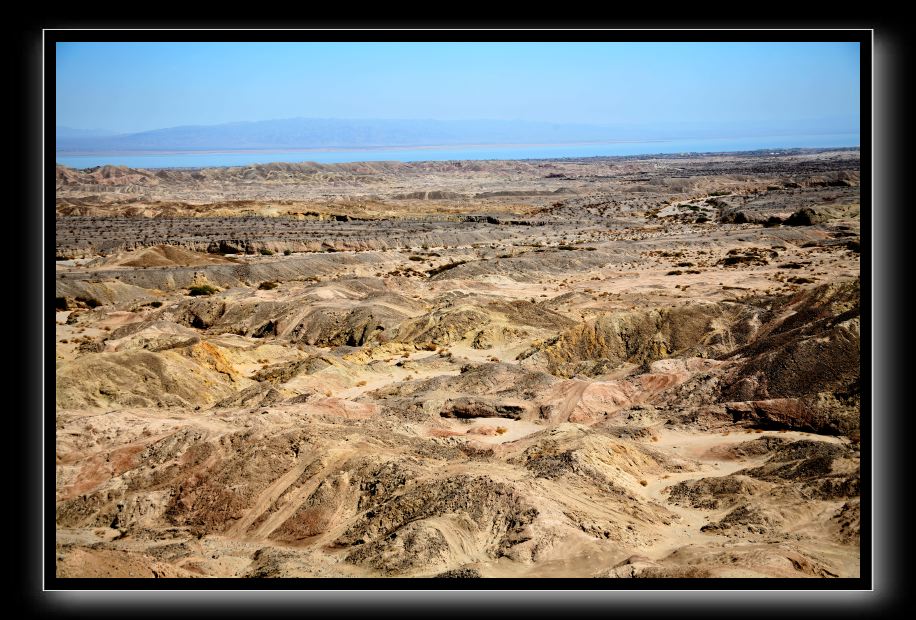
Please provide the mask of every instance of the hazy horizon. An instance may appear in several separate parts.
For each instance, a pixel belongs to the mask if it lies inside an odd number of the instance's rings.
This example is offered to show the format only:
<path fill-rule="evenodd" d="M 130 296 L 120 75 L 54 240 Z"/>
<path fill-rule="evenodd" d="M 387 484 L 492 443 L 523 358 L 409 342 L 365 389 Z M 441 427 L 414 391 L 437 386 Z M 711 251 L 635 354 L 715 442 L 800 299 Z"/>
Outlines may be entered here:
<path fill-rule="evenodd" d="M 531 146 L 604 144 L 610 146 L 635 142 L 650 143 L 693 140 L 793 137 L 787 142 L 767 142 L 773 146 L 823 146 L 822 142 L 815 138 L 809 143 L 799 142 L 795 137 L 837 135 L 828 124 L 792 123 L 747 125 L 740 127 L 723 123 L 701 127 L 689 124 L 644 126 L 567 124 L 509 121 L 463 121 L 324 119 L 283 119 L 279 120 L 176 127 L 129 134 L 111 134 L 57 127 L 56 150 L 60 154 L 176 153 L 194 151 L 267 151 L 452 147 L 463 146 Z M 843 134 L 843 140 L 832 145 L 849 146 L 850 136 L 859 137 L 857 129 Z"/>
<path fill-rule="evenodd" d="M 814 134 L 823 133 L 835 133 L 840 127 L 831 125 L 839 119 L 793 119 L 775 123 L 749 123 L 739 126 L 734 123 L 711 122 L 706 124 L 688 123 L 570 123 L 543 121 L 523 121 L 508 119 L 471 118 L 467 119 L 402 118 L 287 117 L 283 118 L 252 120 L 239 120 L 222 123 L 189 124 L 152 128 L 141 131 L 119 132 L 96 128 L 83 128 L 61 125 L 55 127 L 58 138 L 107 137 L 118 137 L 181 129 L 205 129 L 221 127 L 234 127 L 259 124 L 302 121 L 372 123 L 464 123 L 534 125 L 561 127 L 597 128 L 612 130 L 626 129 L 630 132 L 647 130 L 654 133 L 688 134 L 692 132 L 703 134 L 716 133 L 723 137 L 734 137 L 742 131 L 752 134 L 785 131 L 792 133 L 796 131 Z M 860 129 L 858 119 L 847 128 L 847 133 L 856 133 Z"/>

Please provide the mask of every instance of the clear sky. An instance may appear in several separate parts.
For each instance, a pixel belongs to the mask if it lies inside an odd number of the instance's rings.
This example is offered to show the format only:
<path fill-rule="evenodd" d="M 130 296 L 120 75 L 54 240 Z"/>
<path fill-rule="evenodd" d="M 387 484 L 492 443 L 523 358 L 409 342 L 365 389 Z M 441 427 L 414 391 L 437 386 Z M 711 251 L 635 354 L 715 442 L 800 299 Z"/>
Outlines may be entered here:
<path fill-rule="evenodd" d="M 853 43 L 59 43 L 57 47 L 56 124 L 79 129 L 131 132 L 168 127 L 303 117 L 326 118 L 503 119 L 615 125 L 690 125 L 700 128 L 724 123 L 739 134 L 744 126 L 795 124 L 835 133 L 859 132 L 859 44 Z"/>

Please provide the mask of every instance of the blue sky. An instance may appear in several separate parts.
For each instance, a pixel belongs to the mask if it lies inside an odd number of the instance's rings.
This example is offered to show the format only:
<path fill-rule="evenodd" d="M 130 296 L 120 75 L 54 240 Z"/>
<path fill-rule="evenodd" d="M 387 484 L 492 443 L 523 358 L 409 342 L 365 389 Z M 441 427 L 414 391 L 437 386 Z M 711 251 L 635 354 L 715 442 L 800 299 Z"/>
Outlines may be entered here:
<path fill-rule="evenodd" d="M 79 129 L 131 132 L 168 127 L 300 117 L 341 118 L 499 119 L 616 125 L 688 126 L 697 128 L 726 127 L 734 136 L 746 129 L 768 127 L 827 133 L 859 132 L 859 43 L 469 43 L 61 43 L 57 44 L 56 124 Z"/>

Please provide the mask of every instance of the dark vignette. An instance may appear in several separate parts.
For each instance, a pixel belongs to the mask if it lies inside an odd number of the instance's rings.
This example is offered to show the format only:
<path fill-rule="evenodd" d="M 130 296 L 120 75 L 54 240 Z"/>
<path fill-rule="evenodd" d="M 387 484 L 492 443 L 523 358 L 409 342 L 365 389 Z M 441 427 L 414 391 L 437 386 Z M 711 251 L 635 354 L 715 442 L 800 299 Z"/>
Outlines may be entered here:
<path fill-rule="evenodd" d="M 7 409 L 7 419 L 17 431 L 10 443 L 21 459 L 9 466 L 8 473 L 16 493 L 15 501 L 14 528 L 10 528 L 10 542 L 18 556 L 10 563 L 10 576 L 15 584 L 13 603 L 31 609 L 47 602 L 41 600 L 42 500 L 40 492 L 42 481 L 43 374 L 42 369 L 44 334 L 47 324 L 47 313 L 42 312 L 43 246 L 46 242 L 42 235 L 42 133 L 43 119 L 41 114 L 42 56 L 40 29 L 29 31 L 24 29 L 9 33 L 4 42 L 13 44 L 11 92 L 20 95 L 14 98 L 13 113 L 8 117 L 15 140 L 11 147 L 12 176 L 16 179 L 14 198 L 8 202 L 6 212 L 13 224 L 10 236 L 13 243 L 9 272 L 15 287 L 4 307 L 13 314 L 7 324 L 18 345 L 9 356 L 5 367 L 12 371 L 8 392 L 14 396 L 14 406 Z"/>
<path fill-rule="evenodd" d="M 873 320 L 873 427 L 875 504 L 872 523 L 875 545 L 875 609 L 884 613 L 903 606 L 907 600 L 906 586 L 911 569 L 904 550 L 905 528 L 903 521 L 905 496 L 901 493 L 913 464 L 905 458 L 906 440 L 912 428 L 904 393 L 905 377 L 902 371 L 907 365 L 901 336 L 906 333 L 903 318 L 906 274 L 911 260 L 905 247 L 905 234 L 913 219 L 912 211 L 907 212 L 908 193 L 905 185 L 912 162 L 912 121 L 907 104 L 912 100 L 908 76 L 912 71 L 912 58 L 902 33 L 886 24 L 875 32 L 874 192 L 872 273 L 874 277 Z"/>

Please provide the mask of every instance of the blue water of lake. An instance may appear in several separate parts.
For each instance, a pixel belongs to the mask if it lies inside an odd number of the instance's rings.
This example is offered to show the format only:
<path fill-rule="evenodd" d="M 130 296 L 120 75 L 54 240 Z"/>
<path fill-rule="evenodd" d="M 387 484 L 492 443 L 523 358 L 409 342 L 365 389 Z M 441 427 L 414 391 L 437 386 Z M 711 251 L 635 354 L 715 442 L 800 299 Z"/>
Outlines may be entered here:
<path fill-rule="evenodd" d="M 732 138 L 662 140 L 641 142 L 590 143 L 547 145 L 496 145 L 408 148 L 338 149 L 286 150 L 278 151 L 240 151 L 224 152 L 202 151 L 158 153 L 96 153 L 76 154 L 58 153 L 56 162 L 73 168 L 86 168 L 108 164 L 147 169 L 240 166 L 278 162 L 301 162 L 336 163 L 374 161 L 401 161 L 500 160 L 540 159 L 694 153 L 731 152 L 796 148 L 858 147 L 860 139 L 859 133 Z"/>

